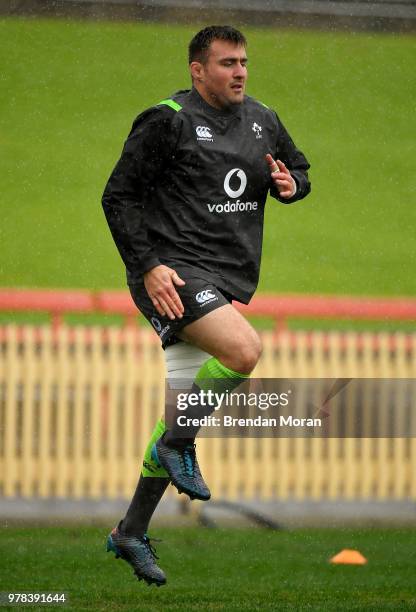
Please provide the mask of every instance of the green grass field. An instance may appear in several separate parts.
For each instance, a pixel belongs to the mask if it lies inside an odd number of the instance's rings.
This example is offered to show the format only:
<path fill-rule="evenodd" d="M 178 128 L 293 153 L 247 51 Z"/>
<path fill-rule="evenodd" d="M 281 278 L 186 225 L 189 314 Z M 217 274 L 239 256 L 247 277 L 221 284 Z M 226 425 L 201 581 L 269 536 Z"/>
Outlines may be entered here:
<path fill-rule="evenodd" d="M 64 591 L 69 595 L 70 608 L 78 612 L 89 610 L 185 610 L 307 610 L 324 611 L 359 610 L 365 612 L 372 610 L 414 610 L 416 606 L 416 585 L 414 579 L 416 531 L 407 529 L 342 529 L 301 530 L 274 532 L 255 529 L 209 530 L 202 528 L 162 529 L 156 533 L 164 539 L 157 547 L 161 565 L 168 575 L 168 584 L 162 588 L 148 587 L 134 579 L 131 568 L 104 551 L 106 530 L 91 527 L 71 528 L 9 528 L 1 529 L 0 591 Z M 343 548 L 357 548 L 368 558 L 366 566 L 333 566 L 327 561 Z"/>
<path fill-rule="evenodd" d="M 412 147 L 415 124 L 413 102 L 415 98 L 414 71 L 415 37 L 400 35 L 245 29 L 249 42 L 250 71 L 248 92 L 276 109 L 296 141 L 310 159 L 313 193 L 307 200 L 290 208 L 270 201 L 267 212 L 264 254 L 260 291 L 390 295 L 415 295 L 416 256 L 414 228 L 416 224 Z M 124 286 L 124 270 L 108 231 L 100 205 L 101 193 L 136 114 L 178 89 L 189 87 L 186 60 L 186 45 L 199 26 L 78 22 L 61 20 L 5 19 L 0 21 L 0 53 L 4 60 L 1 73 L 0 123 L 2 202 L 0 286 L 114 288 Z"/>

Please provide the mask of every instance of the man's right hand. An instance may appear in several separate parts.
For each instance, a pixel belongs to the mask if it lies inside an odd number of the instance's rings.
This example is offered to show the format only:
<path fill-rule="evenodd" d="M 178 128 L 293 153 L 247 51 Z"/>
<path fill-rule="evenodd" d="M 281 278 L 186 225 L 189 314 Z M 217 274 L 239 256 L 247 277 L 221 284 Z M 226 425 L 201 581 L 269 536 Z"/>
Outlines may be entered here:
<path fill-rule="evenodd" d="M 185 282 L 178 275 L 174 269 L 164 265 L 158 265 L 144 274 L 144 285 L 151 300 L 156 309 L 161 316 L 167 315 L 173 321 L 177 316 L 180 320 L 183 316 L 184 308 L 180 298 L 176 290 L 175 286 L 184 286 Z"/>

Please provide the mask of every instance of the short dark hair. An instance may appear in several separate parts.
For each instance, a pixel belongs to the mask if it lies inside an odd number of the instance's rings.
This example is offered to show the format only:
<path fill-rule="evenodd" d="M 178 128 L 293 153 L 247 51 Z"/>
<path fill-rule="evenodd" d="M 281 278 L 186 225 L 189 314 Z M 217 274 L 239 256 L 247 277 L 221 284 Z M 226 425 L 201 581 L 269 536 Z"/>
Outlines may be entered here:
<path fill-rule="evenodd" d="M 244 46 L 248 45 L 246 39 L 242 33 L 236 29 L 230 26 L 219 26 L 213 25 L 207 27 L 200 31 L 194 36 L 189 45 L 189 64 L 194 61 L 205 63 L 207 59 L 210 45 L 215 40 L 221 40 L 230 42 L 236 45 Z"/>

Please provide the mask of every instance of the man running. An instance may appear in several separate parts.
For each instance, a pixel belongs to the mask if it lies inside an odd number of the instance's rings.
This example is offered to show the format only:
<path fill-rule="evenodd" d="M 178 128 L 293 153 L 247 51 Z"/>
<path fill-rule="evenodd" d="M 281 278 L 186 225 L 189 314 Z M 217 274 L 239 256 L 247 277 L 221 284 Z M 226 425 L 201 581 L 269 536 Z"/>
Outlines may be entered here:
<path fill-rule="evenodd" d="M 307 160 L 297 148 L 274 111 L 245 94 L 247 75 L 246 39 L 242 33 L 230 26 L 210 26 L 197 33 L 189 45 L 189 65 L 193 88 L 176 93 L 140 114 L 134 122 L 121 156 L 105 188 L 103 206 L 113 237 L 126 266 L 128 284 L 134 301 L 158 333 L 165 351 L 168 381 L 174 387 L 174 379 L 192 379 L 194 391 L 225 388 L 230 391 L 247 378 L 258 362 L 261 352 L 261 342 L 255 330 L 232 304 L 233 300 L 248 304 L 258 284 L 262 244 L 264 209 L 268 193 L 281 202 L 292 203 L 305 197 L 310 191 Z M 150 520 L 169 482 L 192 499 L 209 500 L 210 491 L 201 474 L 196 457 L 194 441 L 198 427 L 183 434 L 175 426 L 168 430 L 162 418 L 156 426 L 146 451 L 139 483 L 126 515 L 108 537 L 108 548 L 129 562 L 139 579 L 159 585 L 167 582 L 164 573 L 156 564 L 154 551 L 146 534 Z M 197 406 L 187 410 L 187 416 L 201 416 L 208 408 Z"/>

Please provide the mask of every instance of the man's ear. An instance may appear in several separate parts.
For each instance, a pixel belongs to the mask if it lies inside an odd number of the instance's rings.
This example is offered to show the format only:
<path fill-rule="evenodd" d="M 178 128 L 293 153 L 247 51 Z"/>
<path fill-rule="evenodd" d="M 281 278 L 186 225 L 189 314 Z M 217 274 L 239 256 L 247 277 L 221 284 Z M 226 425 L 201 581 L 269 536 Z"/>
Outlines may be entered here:
<path fill-rule="evenodd" d="M 204 69 L 203 64 L 197 61 L 193 61 L 190 65 L 190 70 L 192 78 L 192 80 L 200 82 L 203 81 L 204 71 Z"/>

